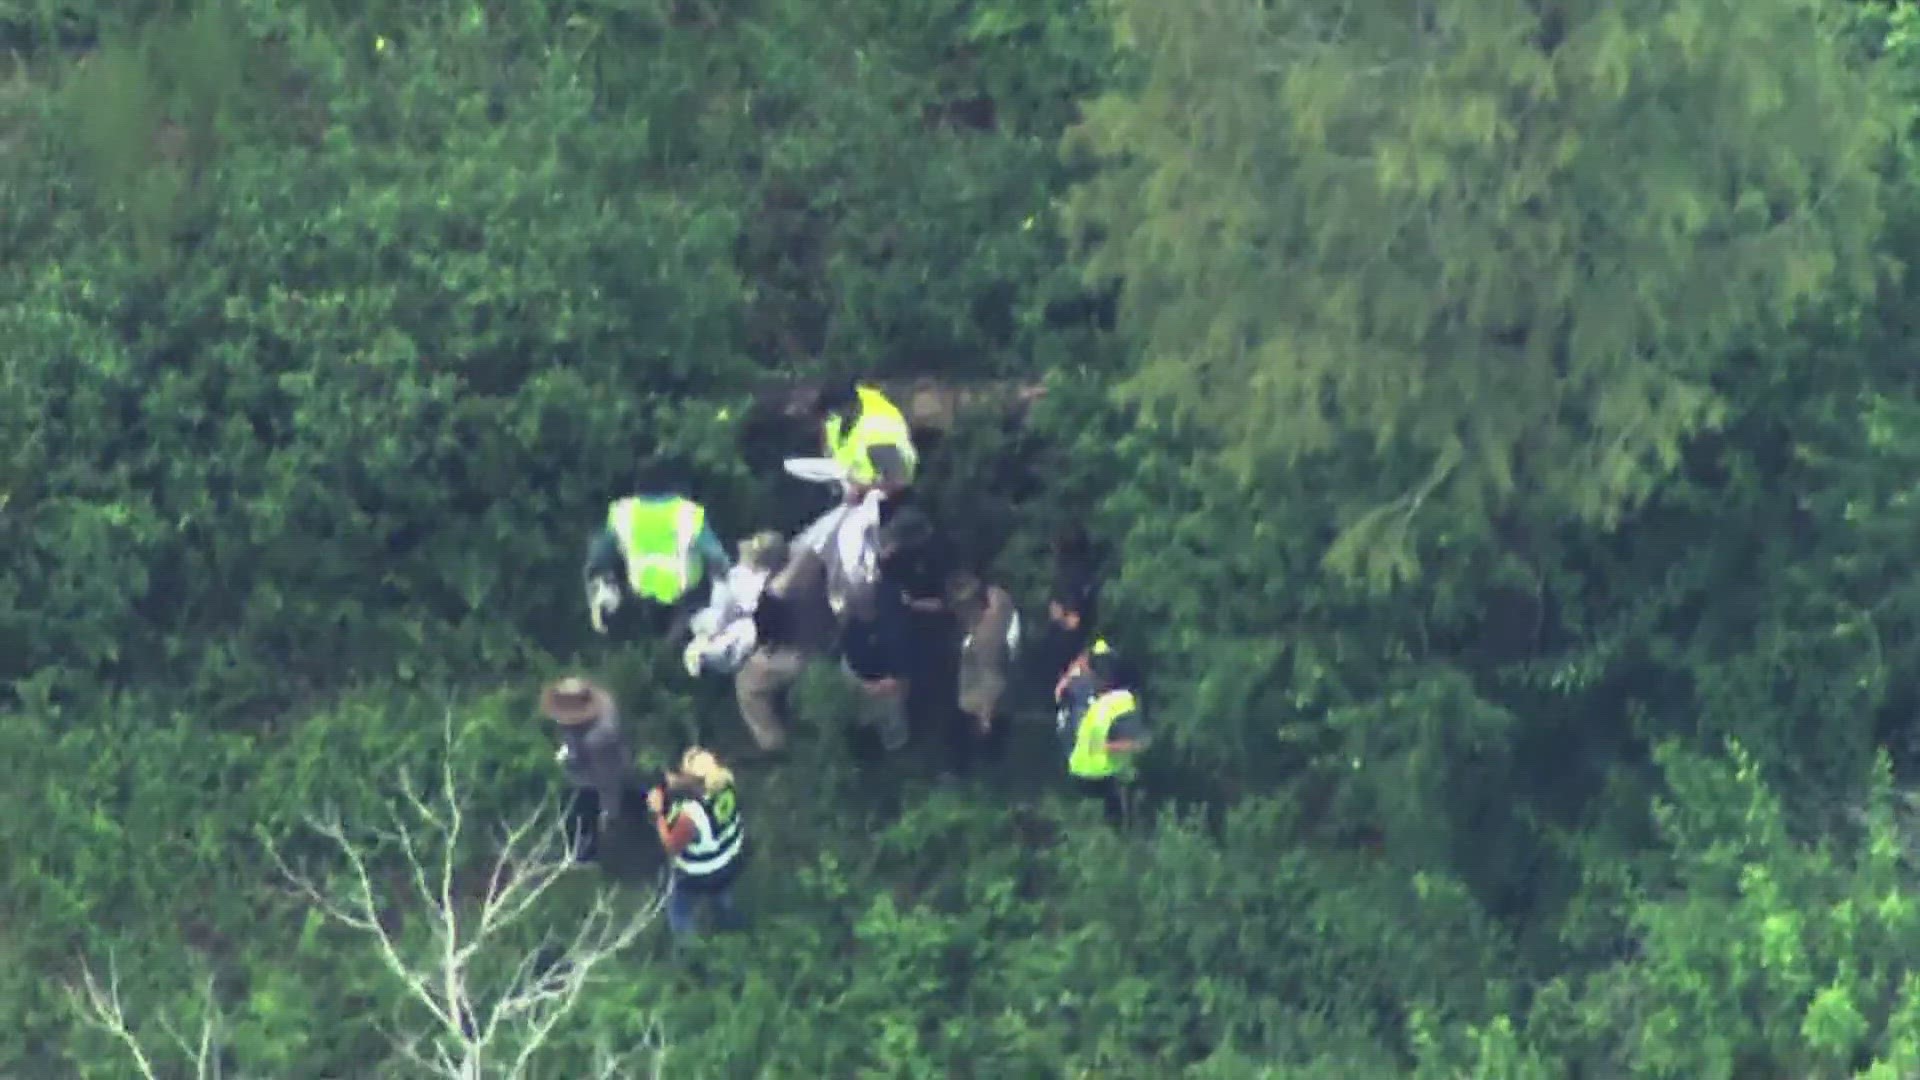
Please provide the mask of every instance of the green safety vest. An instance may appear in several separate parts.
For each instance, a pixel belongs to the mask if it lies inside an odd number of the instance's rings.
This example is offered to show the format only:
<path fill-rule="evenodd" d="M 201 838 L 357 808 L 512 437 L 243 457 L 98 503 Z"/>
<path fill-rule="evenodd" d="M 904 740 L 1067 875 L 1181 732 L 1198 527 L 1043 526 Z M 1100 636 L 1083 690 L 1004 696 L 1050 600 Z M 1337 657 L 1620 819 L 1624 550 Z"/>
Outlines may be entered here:
<path fill-rule="evenodd" d="M 704 562 L 694 556 L 695 545 L 705 526 L 705 509 L 690 500 L 675 498 L 654 500 L 630 497 L 617 500 L 609 510 L 608 527 L 613 531 L 627 567 L 628 583 L 635 595 L 664 604 L 673 604 L 700 582 L 704 572 Z"/>
<path fill-rule="evenodd" d="M 675 803 L 668 817 L 669 825 L 684 817 L 691 819 L 695 827 L 695 839 L 673 859 L 676 867 L 685 875 L 698 878 L 717 874 L 733 863 L 743 848 L 744 832 L 734 790 L 730 787 L 707 798 L 683 798 Z"/>
<path fill-rule="evenodd" d="M 1085 779 L 1104 779 L 1131 770 L 1130 756 L 1116 756 L 1106 748 L 1110 730 L 1117 720 L 1137 710 L 1137 700 L 1130 690 L 1121 689 L 1104 692 L 1090 703 L 1076 731 L 1074 743 L 1068 762 L 1068 770 L 1072 775 Z"/>
<path fill-rule="evenodd" d="M 829 456 L 847 469 L 851 481 L 858 484 L 873 484 L 877 477 L 868 453 L 875 446 L 893 445 L 898 448 L 905 462 L 907 479 L 911 481 L 917 466 L 917 454 L 912 444 L 910 428 L 900 410 L 878 390 L 863 385 L 856 387 L 861 406 L 861 415 L 850 432 L 843 432 L 844 420 L 836 416 L 825 421 L 825 439 Z"/>

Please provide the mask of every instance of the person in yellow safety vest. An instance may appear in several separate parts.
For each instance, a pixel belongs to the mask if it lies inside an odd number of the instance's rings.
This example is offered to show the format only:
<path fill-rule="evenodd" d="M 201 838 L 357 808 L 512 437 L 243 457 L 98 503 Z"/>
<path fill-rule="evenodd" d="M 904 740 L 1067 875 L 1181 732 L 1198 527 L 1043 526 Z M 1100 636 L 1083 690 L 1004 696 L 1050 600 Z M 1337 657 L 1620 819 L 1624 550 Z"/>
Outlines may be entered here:
<path fill-rule="evenodd" d="M 1124 808 L 1123 790 L 1134 778 L 1135 755 L 1147 745 L 1148 737 L 1136 694 L 1124 678 L 1120 658 L 1105 641 L 1097 638 L 1087 653 L 1074 661 L 1057 693 L 1057 725 L 1071 778 L 1085 793 L 1101 797 L 1110 822 L 1121 824 Z"/>
<path fill-rule="evenodd" d="M 606 633 L 606 621 L 628 596 L 678 610 L 704 579 L 722 580 L 732 567 L 727 553 L 708 523 L 704 507 L 682 496 L 654 496 L 625 497 L 610 504 L 605 524 L 590 545 L 584 571 L 591 624 L 596 632 Z M 682 623 L 692 612 L 681 611 Z"/>
<path fill-rule="evenodd" d="M 678 771 L 669 773 L 665 784 L 649 790 L 647 798 L 659 839 L 674 863 L 667 906 L 670 927 L 677 936 L 694 931 L 697 904 L 703 900 L 713 906 L 718 927 L 726 929 L 744 928 L 745 920 L 733 903 L 731 887 L 745 860 L 744 830 L 738 807 L 733 774 L 710 751 L 696 746 L 685 751 Z"/>
<path fill-rule="evenodd" d="M 880 489 L 890 502 L 896 502 L 912 483 L 918 463 L 910 428 L 902 411 L 877 388 L 851 378 L 826 391 L 816 407 L 822 418 L 825 453 L 847 470 L 848 478 L 843 495 L 848 504 L 858 503 L 869 490 Z"/>

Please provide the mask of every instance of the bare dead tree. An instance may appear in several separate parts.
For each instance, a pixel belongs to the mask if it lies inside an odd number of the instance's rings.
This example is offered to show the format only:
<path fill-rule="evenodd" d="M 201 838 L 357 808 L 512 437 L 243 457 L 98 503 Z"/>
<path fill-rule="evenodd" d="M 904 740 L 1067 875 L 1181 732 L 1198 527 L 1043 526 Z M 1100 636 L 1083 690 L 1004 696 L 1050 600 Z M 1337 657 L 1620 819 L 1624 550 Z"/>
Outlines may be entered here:
<path fill-rule="evenodd" d="M 271 841 L 266 852 L 292 891 L 329 919 L 369 938 L 384 970 L 423 1013 L 426 1023 L 386 1032 L 399 1056 L 438 1080 L 523 1080 L 595 979 L 595 970 L 633 943 L 660 913 L 664 894 L 658 889 L 643 900 L 604 885 L 597 887 L 584 913 L 569 916 L 565 931 L 550 926 L 534 936 L 518 933 L 574 865 L 572 841 L 551 802 L 497 829 L 491 856 L 479 876 L 466 872 L 476 829 L 456 768 L 458 741 L 452 713 L 445 720 L 445 754 L 430 791 L 404 772 L 399 778 L 400 796 L 385 826 L 351 830 L 336 810 L 310 815 L 305 823 L 338 857 L 332 873 L 296 868 Z M 151 1054 L 130 1031 L 113 977 L 104 990 L 88 971 L 82 987 L 70 991 L 85 1018 L 125 1043 L 143 1077 L 155 1077 Z M 667 1050 L 657 1025 L 651 1025 L 636 1045 L 621 1052 L 600 1045 L 586 1074 L 607 1079 L 662 1075 Z M 217 1012 L 211 1011 L 198 1045 L 176 1038 L 200 1063 L 197 1080 L 217 1080 L 219 1046 Z M 403 942 L 395 914 L 416 929 Z M 378 883 L 399 878 L 406 883 L 386 891 Z M 397 864 L 392 874 L 381 874 L 390 855 Z"/>

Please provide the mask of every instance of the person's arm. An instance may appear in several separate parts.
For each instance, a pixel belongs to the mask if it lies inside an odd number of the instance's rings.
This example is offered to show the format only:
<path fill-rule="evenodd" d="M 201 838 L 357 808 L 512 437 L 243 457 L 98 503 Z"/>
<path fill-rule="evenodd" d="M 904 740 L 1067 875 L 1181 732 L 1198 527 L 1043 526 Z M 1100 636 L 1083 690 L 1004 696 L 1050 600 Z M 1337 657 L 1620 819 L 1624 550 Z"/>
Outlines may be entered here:
<path fill-rule="evenodd" d="M 878 444 L 868 450 L 868 458 L 875 475 L 875 482 L 870 486 L 891 493 L 902 489 L 909 485 L 909 474 L 905 456 L 897 445 L 890 444 Z"/>
<path fill-rule="evenodd" d="M 654 817 L 655 830 L 663 847 L 670 856 L 680 855 L 691 845 L 697 834 L 692 820 L 684 814 L 670 819 L 665 813 L 656 813 Z"/>
<path fill-rule="evenodd" d="M 714 578 L 718 580 L 731 570 L 733 564 L 722 543 L 709 525 L 703 528 L 695 542 L 695 551 L 704 562 Z"/>
<path fill-rule="evenodd" d="M 619 551 L 617 538 L 611 529 L 603 528 L 591 539 L 583 569 L 583 581 L 590 583 L 596 578 L 606 576 L 618 581 L 623 577 L 623 567 L 624 559 Z"/>
<path fill-rule="evenodd" d="M 1144 749 L 1148 741 L 1148 735 L 1144 724 L 1133 714 L 1116 720 L 1109 730 L 1106 748 L 1110 753 L 1132 753 Z"/>
<path fill-rule="evenodd" d="M 615 720 L 608 718 L 597 722 L 585 739 L 586 772 L 599 795 L 603 818 L 610 820 L 619 816 L 623 806 L 629 759 L 626 745 Z"/>
<path fill-rule="evenodd" d="M 1059 701 L 1066 695 L 1074 680 L 1088 672 L 1088 660 L 1086 652 L 1080 652 L 1068 665 L 1057 680 L 1055 688 L 1055 701 Z"/>
<path fill-rule="evenodd" d="M 1070 755 L 1077 744 L 1080 724 L 1084 721 L 1090 700 L 1084 696 L 1072 693 L 1058 705 L 1056 716 L 1056 732 L 1062 749 Z"/>

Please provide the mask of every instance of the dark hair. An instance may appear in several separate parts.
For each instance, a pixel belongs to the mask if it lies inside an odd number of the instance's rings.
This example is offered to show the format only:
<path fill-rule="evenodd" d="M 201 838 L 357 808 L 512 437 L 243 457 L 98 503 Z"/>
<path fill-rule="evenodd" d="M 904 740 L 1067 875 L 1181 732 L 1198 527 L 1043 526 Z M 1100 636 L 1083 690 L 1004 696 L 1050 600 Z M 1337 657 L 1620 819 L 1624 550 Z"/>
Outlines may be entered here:
<path fill-rule="evenodd" d="M 850 411 L 856 407 L 859 401 L 858 391 L 859 379 L 855 377 L 846 377 L 829 381 L 822 390 L 815 404 L 815 412 L 822 416 Z"/>
<path fill-rule="evenodd" d="M 1066 611 L 1078 614 L 1083 622 L 1091 622 L 1096 613 L 1099 596 L 1099 582 L 1091 573 L 1080 570 L 1068 570 L 1057 575 L 1048 600 Z"/>
<path fill-rule="evenodd" d="M 923 511 L 913 507 L 904 507 L 879 529 L 878 542 L 882 548 L 897 548 L 904 551 L 923 547 L 933 538 L 934 530 L 931 518 Z"/>
<path fill-rule="evenodd" d="M 1107 650 L 1094 653 L 1088 659 L 1088 666 L 1101 688 L 1112 688 L 1128 685 L 1128 667 L 1123 657 L 1115 651 Z"/>

